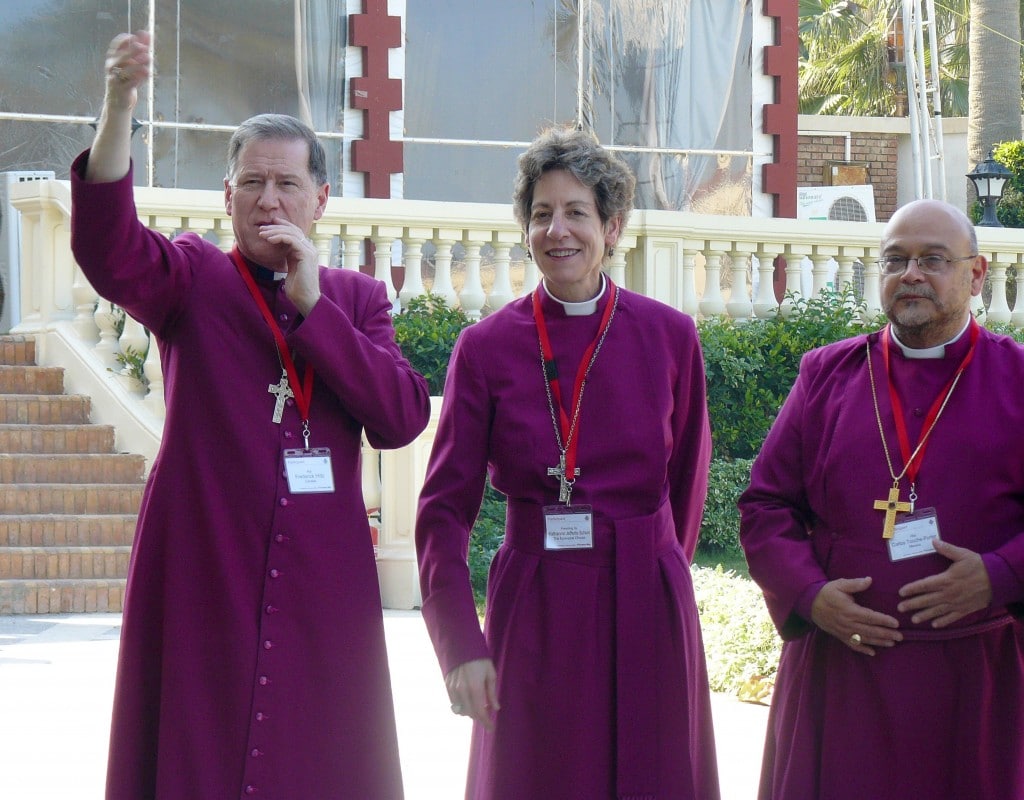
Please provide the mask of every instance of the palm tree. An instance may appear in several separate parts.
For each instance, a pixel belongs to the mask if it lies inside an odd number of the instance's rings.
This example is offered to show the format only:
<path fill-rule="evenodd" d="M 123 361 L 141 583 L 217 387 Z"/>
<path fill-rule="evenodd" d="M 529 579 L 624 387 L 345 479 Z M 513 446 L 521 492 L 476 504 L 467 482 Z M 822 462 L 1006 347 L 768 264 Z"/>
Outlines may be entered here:
<path fill-rule="evenodd" d="M 847 0 L 799 0 L 800 72 L 800 113 L 816 113 L 883 116 L 902 116 L 906 113 L 907 93 L 905 71 L 900 66 L 904 56 L 893 34 L 902 16 L 902 0 L 866 0 L 862 2 Z M 965 22 L 971 0 L 943 0 L 936 4 L 935 39 L 942 43 L 939 61 L 942 110 L 943 115 L 962 116 L 967 112 L 967 88 L 969 68 Z M 928 51 L 925 63 L 930 63 L 931 55 Z"/>
<path fill-rule="evenodd" d="M 981 162 L 993 146 L 1000 142 L 1021 139 L 1021 50 L 1020 43 L 1022 3 L 1018 0 L 973 0 L 970 9 L 970 77 L 968 136 L 968 159 L 972 166 Z"/>

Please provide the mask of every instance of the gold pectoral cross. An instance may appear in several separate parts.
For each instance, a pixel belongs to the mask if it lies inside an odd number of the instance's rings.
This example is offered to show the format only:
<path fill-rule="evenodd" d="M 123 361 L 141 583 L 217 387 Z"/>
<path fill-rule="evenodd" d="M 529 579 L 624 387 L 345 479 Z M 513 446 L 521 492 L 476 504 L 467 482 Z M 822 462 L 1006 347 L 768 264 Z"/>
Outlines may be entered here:
<path fill-rule="evenodd" d="M 571 495 L 574 480 L 573 482 L 566 478 L 566 455 L 562 453 L 559 460 L 559 466 L 555 467 L 551 467 L 547 469 L 547 475 L 554 477 L 558 477 L 560 483 L 559 490 L 559 503 L 569 504 Z M 580 469 L 576 467 L 573 474 L 574 478 L 580 476 Z"/>
<path fill-rule="evenodd" d="M 894 486 L 890 488 L 888 500 L 876 500 L 874 503 L 874 509 L 885 511 L 885 518 L 883 530 L 883 539 L 889 539 L 893 538 L 896 519 L 896 514 L 900 512 L 913 512 L 913 504 L 909 502 L 901 502 L 899 499 L 899 486 Z"/>

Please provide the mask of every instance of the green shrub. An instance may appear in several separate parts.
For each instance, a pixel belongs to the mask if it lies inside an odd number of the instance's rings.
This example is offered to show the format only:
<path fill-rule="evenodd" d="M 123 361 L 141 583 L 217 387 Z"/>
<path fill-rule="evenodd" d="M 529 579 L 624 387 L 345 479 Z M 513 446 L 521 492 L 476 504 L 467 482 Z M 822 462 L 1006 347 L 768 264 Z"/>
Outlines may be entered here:
<path fill-rule="evenodd" d="M 779 314 L 767 319 L 739 320 L 717 317 L 702 320 L 698 325 L 707 375 L 708 405 L 716 458 L 750 459 L 756 455 L 796 377 L 801 356 L 808 350 L 878 328 L 877 321 L 861 322 L 867 315 L 864 304 L 856 300 L 851 290 L 841 293 L 826 291 L 812 300 L 797 299 L 789 316 Z"/>
<path fill-rule="evenodd" d="M 702 520 L 698 548 L 707 555 L 740 553 L 739 537 L 739 515 L 737 504 L 739 496 L 749 483 L 752 459 L 729 460 L 716 458 L 712 460 L 709 472 L 707 499 Z"/>
<path fill-rule="evenodd" d="M 488 480 L 480 512 L 472 530 L 469 549 L 469 562 L 470 576 L 477 607 L 482 609 L 485 603 L 487 581 L 490 564 L 504 538 L 506 497 L 493 488 Z"/>
<path fill-rule="evenodd" d="M 694 566 L 691 570 L 704 641 L 709 681 L 712 691 L 739 694 L 744 699 L 763 700 L 771 688 L 781 652 L 781 642 L 768 614 L 761 592 L 753 582 L 730 571 Z"/>
<path fill-rule="evenodd" d="M 412 299 L 405 310 L 393 317 L 396 341 L 411 364 L 427 381 L 432 395 L 441 395 L 451 354 L 459 334 L 471 322 L 461 309 L 448 307 L 439 295 L 427 294 Z"/>

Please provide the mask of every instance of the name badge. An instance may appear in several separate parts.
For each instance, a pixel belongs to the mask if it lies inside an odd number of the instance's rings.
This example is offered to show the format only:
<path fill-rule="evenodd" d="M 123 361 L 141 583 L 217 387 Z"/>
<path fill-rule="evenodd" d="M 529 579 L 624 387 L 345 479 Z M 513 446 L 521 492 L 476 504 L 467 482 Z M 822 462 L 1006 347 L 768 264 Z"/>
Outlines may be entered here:
<path fill-rule="evenodd" d="M 284 451 L 285 469 L 290 492 L 297 494 L 306 493 L 331 493 L 335 492 L 331 459 L 330 448 L 313 448 L 311 449 L 289 449 Z"/>
<path fill-rule="evenodd" d="M 594 545 L 593 540 L 593 520 L 592 507 L 588 505 L 571 506 L 556 505 L 544 507 L 545 535 L 545 550 L 554 550 L 592 549 Z"/>
<path fill-rule="evenodd" d="M 941 538 L 939 533 L 936 510 L 932 508 L 925 508 L 904 517 L 895 525 L 893 536 L 888 542 L 890 560 L 897 561 L 936 553 L 932 543 L 933 539 Z"/>

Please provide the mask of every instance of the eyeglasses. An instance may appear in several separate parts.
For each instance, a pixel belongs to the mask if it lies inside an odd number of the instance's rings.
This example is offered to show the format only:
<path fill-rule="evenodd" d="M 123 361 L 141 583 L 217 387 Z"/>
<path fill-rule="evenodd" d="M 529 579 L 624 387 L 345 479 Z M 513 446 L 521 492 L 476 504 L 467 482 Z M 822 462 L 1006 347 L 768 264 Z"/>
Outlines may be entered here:
<path fill-rule="evenodd" d="M 975 258 L 978 255 L 972 255 L 956 258 L 949 258 L 936 254 L 912 258 L 899 255 L 887 255 L 876 262 L 883 273 L 887 275 L 896 275 L 901 274 L 909 268 L 910 262 L 915 262 L 920 272 L 927 275 L 936 275 L 945 272 L 950 264 Z"/>

